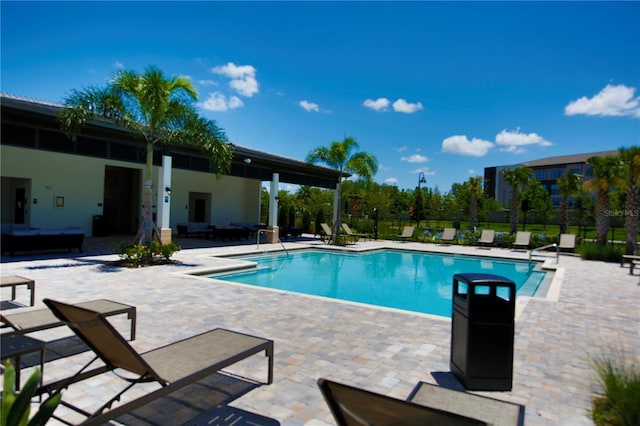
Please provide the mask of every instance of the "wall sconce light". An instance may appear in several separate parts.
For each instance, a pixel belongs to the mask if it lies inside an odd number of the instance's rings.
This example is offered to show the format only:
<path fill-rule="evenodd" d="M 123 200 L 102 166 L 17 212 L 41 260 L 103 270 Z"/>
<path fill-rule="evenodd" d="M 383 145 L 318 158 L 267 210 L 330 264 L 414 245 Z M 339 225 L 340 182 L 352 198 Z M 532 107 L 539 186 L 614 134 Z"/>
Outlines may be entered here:
<path fill-rule="evenodd" d="M 166 187 L 165 190 L 167 195 L 171 195 L 171 191 L 172 191 L 170 187 Z"/>
<path fill-rule="evenodd" d="M 245 158 L 243 161 L 247 164 L 251 164 L 252 161 L 251 158 Z"/>

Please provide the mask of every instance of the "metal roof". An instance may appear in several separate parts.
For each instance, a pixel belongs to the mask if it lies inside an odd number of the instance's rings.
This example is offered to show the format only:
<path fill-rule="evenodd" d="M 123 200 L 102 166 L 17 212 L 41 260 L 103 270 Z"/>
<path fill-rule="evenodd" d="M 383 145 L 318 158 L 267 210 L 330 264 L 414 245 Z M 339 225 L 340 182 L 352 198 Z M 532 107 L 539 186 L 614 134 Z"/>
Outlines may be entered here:
<path fill-rule="evenodd" d="M 270 181 L 274 173 L 279 173 L 279 181 L 285 183 L 314 186 L 333 189 L 339 180 L 340 171 L 323 166 L 310 164 L 306 162 L 238 145 L 233 143 L 233 157 L 230 175 Z M 58 131 L 59 130 L 54 121 L 65 106 L 63 104 L 24 97 L 4 93 L 0 93 L 0 105 L 2 109 L 2 120 L 5 121 L 5 112 L 10 111 L 28 121 L 29 117 L 37 117 L 53 123 Z M 124 135 L 130 134 L 127 130 L 107 119 L 98 119 L 91 122 L 87 127 L 99 128 L 110 133 Z M 206 158 L 199 150 L 182 147 L 157 147 L 158 150 L 165 150 L 169 155 L 173 152 Z M 131 142 L 142 143 L 134 138 L 129 138 Z M 349 173 L 344 173 L 344 177 L 350 177 Z"/>
<path fill-rule="evenodd" d="M 532 167 L 540 167 L 557 165 L 576 164 L 586 163 L 589 158 L 596 156 L 617 155 L 620 151 L 615 150 L 611 151 L 606 151 L 587 153 L 559 156 L 549 157 L 541 159 L 525 162 L 522 163 L 523 166 Z"/>

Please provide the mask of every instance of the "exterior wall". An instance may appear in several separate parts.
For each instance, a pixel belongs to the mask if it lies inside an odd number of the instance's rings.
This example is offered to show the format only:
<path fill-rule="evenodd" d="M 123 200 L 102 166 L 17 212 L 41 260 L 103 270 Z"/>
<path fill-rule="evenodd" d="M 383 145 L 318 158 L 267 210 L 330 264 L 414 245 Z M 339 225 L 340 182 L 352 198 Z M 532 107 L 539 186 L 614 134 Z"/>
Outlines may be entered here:
<path fill-rule="evenodd" d="M 13 190 L 11 182 L 15 179 L 25 179 L 31 183 L 27 187 L 27 208 L 26 223 L 35 228 L 57 228 L 73 226 L 80 226 L 88 237 L 92 234 L 93 215 L 103 215 L 105 165 L 139 170 L 144 175 L 144 165 L 126 162 L 0 145 L 0 168 L 3 180 L 2 195 L 2 223 L 13 223 Z M 209 223 L 218 226 L 227 226 L 232 222 L 259 223 L 259 197 L 262 181 L 228 176 L 218 178 L 208 173 L 172 169 L 170 225 L 175 231 L 177 223 L 189 222 L 189 192 L 210 193 Z M 157 200 L 158 187 L 156 183 L 158 167 L 154 167 L 154 193 L 151 200 Z M 55 196 L 64 196 L 64 207 L 55 207 Z M 140 204 L 138 217 L 142 217 L 143 212 Z M 142 186 L 138 192 L 144 193 Z"/>
<path fill-rule="evenodd" d="M 27 220 L 31 227 L 40 228 L 57 228 L 73 226 L 80 226 L 87 235 L 91 235 L 93 216 L 102 214 L 104 182 L 104 160 L 2 145 L 0 149 L 2 178 L 21 178 L 30 180 L 30 186 L 27 190 L 28 210 Z M 6 202 L 4 194 L 2 198 L 3 222 L 9 215 L 5 212 L 12 209 L 14 203 Z M 55 207 L 55 196 L 64 196 L 64 207 Z M 122 167 L 133 167 L 129 163 L 109 162 Z"/>
<path fill-rule="evenodd" d="M 229 226 L 230 223 L 259 223 L 259 197 L 261 186 L 261 181 L 228 176 L 217 178 L 212 174 L 174 169 L 172 173 L 172 187 L 170 225 L 175 230 L 177 223 L 189 223 L 189 194 L 195 192 L 210 195 L 210 203 L 208 207 L 209 217 L 208 224 L 220 227 Z"/>

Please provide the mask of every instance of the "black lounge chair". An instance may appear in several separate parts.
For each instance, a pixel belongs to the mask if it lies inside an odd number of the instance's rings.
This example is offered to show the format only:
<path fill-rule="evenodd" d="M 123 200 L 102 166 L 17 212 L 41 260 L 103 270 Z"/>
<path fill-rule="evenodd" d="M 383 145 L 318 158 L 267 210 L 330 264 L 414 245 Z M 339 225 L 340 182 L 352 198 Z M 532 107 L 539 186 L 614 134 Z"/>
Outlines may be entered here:
<path fill-rule="evenodd" d="M 443 425 L 451 426 L 464 425 L 487 425 L 485 422 L 450 412 L 390 397 L 336 382 L 320 378 L 318 384 L 338 426 L 360 426 L 364 425 L 385 426 L 395 426 L 399 425 L 408 426 Z"/>
<path fill-rule="evenodd" d="M 63 400 L 62 404 L 87 416 L 87 420 L 82 424 L 103 424 L 158 398 L 213 374 L 220 370 L 248 357 L 263 351 L 268 358 L 268 376 L 267 385 L 273 382 L 273 341 L 228 330 L 219 328 L 143 353 L 138 353 L 108 321 L 103 314 L 86 308 L 45 299 L 44 302 L 60 320 L 67 324 L 97 355 L 92 360 L 73 376 L 42 387 L 38 393 L 54 394 L 76 382 L 110 371 L 121 369 L 132 373 L 135 377 L 129 378 L 117 375 L 130 384 L 92 413 L 79 408 Z M 128 390 L 136 384 L 155 381 L 161 388 L 109 410 L 112 405 Z M 99 358 L 106 365 L 87 371 L 87 368 Z"/>

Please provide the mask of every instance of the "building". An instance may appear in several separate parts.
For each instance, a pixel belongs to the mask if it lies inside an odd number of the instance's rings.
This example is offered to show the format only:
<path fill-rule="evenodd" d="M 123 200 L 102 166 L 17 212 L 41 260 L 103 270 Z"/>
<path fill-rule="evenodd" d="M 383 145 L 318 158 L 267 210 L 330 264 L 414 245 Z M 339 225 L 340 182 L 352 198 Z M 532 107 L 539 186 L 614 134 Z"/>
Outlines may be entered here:
<path fill-rule="evenodd" d="M 595 156 L 617 155 L 619 151 L 615 150 L 551 157 L 545 158 L 508 166 L 499 166 L 489 167 L 484 169 L 484 186 L 485 192 L 488 196 L 497 200 L 503 205 L 509 204 L 510 200 L 511 187 L 505 182 L 502 171 L 520 166 L 529 167 L 532 171 L 532 176 L 539 181 L 551 196 L 552 204 L 556 208 L 560 203 L 560 196 L 558 191 L 557 180 L 563 175 L 570 171 L 574 173 L 587 177 L 591 175 L 591 169 L 587 162 L 588 159 Z"/>
<path fill-rule="evenodd" d="M 135 233 L 142 221 L 143 211 L 142 202 L 146 144 L 109 120 L 96 120 L 87 125 L 75 143 L 70 140 L 59 130 L 57 117 L 63 105 L 4 94 L 0 94 L 1 120 L 0 170 L 1 182 L 1 224 L 25 224 L 35 228 L 81 227 L 87 236 L 92 236 L 97 217 L 109 234 Z M 286 183 L 335 189 L 341 174 L 336 170 L 240 146 L 234 145 L 230 174 L 217 178 L 211 171 L 208 157 L 196 150 L 182 147 L 156 147 L 154 153 L 154 210 L 159 226 L 176 229 L 178 223 L 198 222 L 223 227 L 233 223 L 258 223 L 260 218 L 260 198 L 263 182 L 270 181 L 272 197 L 270 205 L 277 206 L 278 183 Z M 269 209 L 269 225 L 277 225 L 277 209 Z"/>

